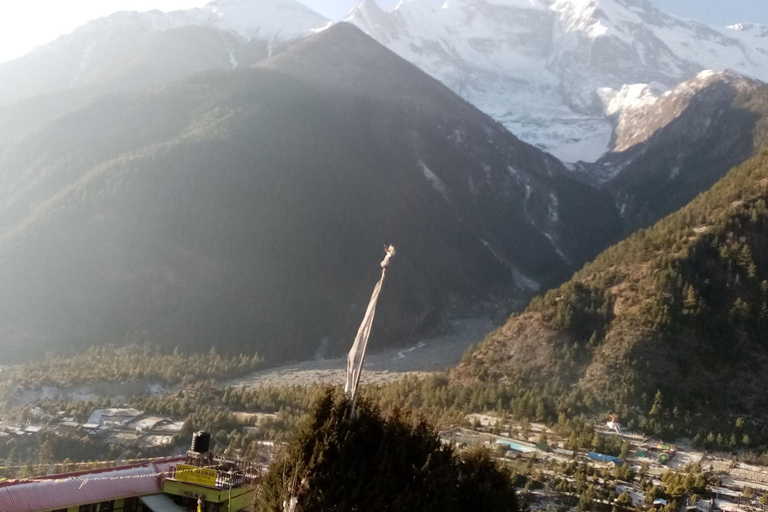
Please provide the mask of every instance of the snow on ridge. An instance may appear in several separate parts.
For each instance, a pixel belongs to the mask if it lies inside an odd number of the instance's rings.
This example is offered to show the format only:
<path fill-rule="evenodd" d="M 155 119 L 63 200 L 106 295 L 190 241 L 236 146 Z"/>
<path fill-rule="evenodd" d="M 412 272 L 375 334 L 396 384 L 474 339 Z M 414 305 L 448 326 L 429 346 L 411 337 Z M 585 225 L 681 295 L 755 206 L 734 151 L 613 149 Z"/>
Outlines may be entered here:
<path fill-rule="evenodd" d="M 690 79 L 677 85 L 674 89 L 668 89 L 660 84 L 635 84 L 622 87 L 621 91 L 605 89 L 599 91 L 606 108 L 606 114 L 614 117 L 616 124 L 615 139 L 612 151 L 621 152 L 648 139 L 658 130 L 679 116 L 689 105 L 691 100 L 701 91 L 718 82 L 728 83 L 732 87 L 742 89 L 753 87 L 757 82 L 741 73 L 730 70 L 704 70 L 697 73 Z M 621 171 L 622 167 L 615 167 L 597 180 L 603 182 Z"/>
<path fill-rule="evenodd" d="M 204 15 L 208 15 L 209 23 L 217 28 L 234 32 L 248 40 L 255 39 L 265 39 L 275 41 L 286 41 L 307 35 L 316 29 L 327 25 L 329 20 L 296 0 L 214 0 L 202 8 L 198 8 Z"/>
<path fill-rule="evenodd" d="M 480 242 L 488 249 L 497 261 L 511 270 L 516 283 L 519 288 L 536 292 L 540 291 L 541 286 L 538 282 L 522 273 L 506 259 L 500 256 L 491 245 L 490 243 L 479 237 Z"/>
<path fill-rule="evenodd" d="M 330 26 L 331 21 L 296 0 L 215 0 L 201 7 L 164 12 L 155 9 L 143 12 L 133 11 L 119 11 L 107 16 L 93 20 L 75 29 L 72 33 L 61 36 L 52 42 L 35 48 L 32 52 L 38 53 L 56 49 L 67 44 L 76 37 L 127 29 L 139 32 L 159 32 L 187 26 L 204 26 L 234 33 L 247 40 L 260 39 L 276 42 L 284 42 L 303 37 Z"/>
<path fill-rule="evenodd" d="M 746 72 L 739 71 L 729 68 L 716 70 L 707 69 L 698 73 L 691 82 L 697 81 L 704 82 L 719 80 L 723 80 L 757 82 L 766 83 L 765 80 Z"/>
<path fill-rule="evenodd" d="M 553 191 L 549 194 L 548 217 L 549 222 L 555 222 L 559 221 L 559 201 L 557 196 Z"/>
<path fill-rule="evenodd" d="M 335 24 L 335 22 L 329 20 L 326 24 L 320 27 L 315 28 L 311 29 L 311 33 L 316 34 L 322 32 L 326 30 Z"/>
<path fill-rule="evenodd" d="M 713 76 L 716 75 L 716 71 L 712 70 L 703 70 L 696 75 L 696 79 L 703 80 L 704 80 Z"/>
<path fill-rule="evenodd" d="M 550 243 L 562 260 L 569 264 L 573 263 L 571 261 L 560 248 L 556 242 L 553 236 L 544 230 L 540 229 L 543 234 L 550 242 Z"/>
<path fill-rule="evenodd" d="M 758 37 L 768 37 L 768 25 L 761 24 L 757 23 L 740 23 L 732 25 L 726 27 L 727 29 L 736 31 L 744 33 L 750 35 Z"/>
<path fill-rule="evenodd" d="M 723 29 L 670 15 L 646 0 L 447 0 L 442 10 L 419 0 L 401 2 L 395 11 L 385 12 L 372 0 L 366 0 L 346 19 L 438 80 L 521 138 L 565 161 L 595 161 L 610 149 L 615 124 L 610 117 L 626 109 L 648 107 L 660 93 L 688 80 L 701 70 L 729 68 L 759 79 L 768 79 L 768 27 L 748 23 Z"/>
<path fill-rule="evenodd" d="M 483 0 L 490 5 L 504 7 L 510 7 L 518 9 L 525 9 L 546 10 L 550 8 L 553 0 Z M 448 0 L 443 7 L 448 8 L 452 7 L 455 3 L 463 1 L 474 1 L 472 0 Z"/>
<path fill-rule="evenodd" d="M 665 93 L 671 90 L 666 86 L 657 82 L 653 82 L 650 84 L 631 84 L 625 85 L 618 91 L 608 88 L 600 88 L 597 92 L 605 106 L 605 114 L 609 116 L 620 114 L 626 110 L 633 109 L 643 108 L 653 104 Z"/>
<path fill-rule="evenodd" d="M 595 161 L 609 150 L 615 125 L 608 116 L 652 104 L 656 91 L 673 87 L 704 69 L 731 68 L 745 75 L 768 80 L 768 26 L 746 23 L 719 29 L 666 14 L 645 0 L 447 0 L 441 8 L 423 0 L 401 1 L 393 11 L 384 12 L 374 0 L 363 0 L 345 18 L 405 59 L 413 63 L 526 141 L 567 162 Z M 325 30 L 333 23 L 295 0 L 215 0 L 203 7 L 169 12 L 122 12 L 88 23 L 66 38 L 75 34 L 128 28 L 131 35 L 192 25 L 211 27 L 249 39 L 266 40 L 270 56 L 278 44 Z M 233 54 L 229 64 L 236 66 Z"/>
<path fill-rule="evenodd" d="M 429 169 L 427 165 L 423 161 L 419 161 L 419 166 L 424 176 L 434 189 L 442 195 L 447 202 L 449 200 L 448 195 L 448 189 L 445 183 Z"/>
<path fill-rule="evenodd" d="M 523 203 L 523 212 L 529 223 L 546 237 L 555 251 L 566 263 L 571 264 L 571 261 L 558 245 L 554 237 L 545 229 L 538 225 L 538 224 L 531 215 L 529 209 L 529 202 L 533 192 L 533 189 L 528 181 L 528 177 L 524 177 L 525 193 L 525 197 Z M 558 199 L 555 193 L 551 193 L 549 197 L 550 201 L 548 212 L 548 219 L 550 222 L 559 220 L 559 215 L 556 213 L 558 209 Z"/>
<path fill-rule="evenodd" d="M 530 290 L 534 292 L 538 292 L 541 290 L 541 286 L 538 282 L 531 278 L 525 275 L 517 269 L 513 269 L 513 275 L 517 283 L 522 287 Z"/>

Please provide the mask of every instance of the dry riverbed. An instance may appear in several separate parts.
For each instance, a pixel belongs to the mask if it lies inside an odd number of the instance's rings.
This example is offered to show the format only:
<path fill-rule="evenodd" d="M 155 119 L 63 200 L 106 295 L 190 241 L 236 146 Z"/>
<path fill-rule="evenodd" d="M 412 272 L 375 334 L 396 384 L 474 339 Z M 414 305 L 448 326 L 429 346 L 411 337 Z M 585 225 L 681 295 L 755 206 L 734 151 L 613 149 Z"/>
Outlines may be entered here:
<path fill-rule="evenodd" d="M 407 375 L 423 375 L 433 372 L 443 371 L 457 365 L 460 361 L 465 350 L 472 344 L 477 344 L 494 327 L 489 319 L 460 319 L 452 321 L 453 333 L 422 341 L 411 347 L 398 349 L 391 349 L 376 353 L 369 353 L 366 357 L 362 381 L 370 383 L 380 383 L 400 379 Z M 244 377 L 223 382 L 222 385 L 255 387 L 259 386 L 310 385 L 319 383 L 337 385 L 343 384 L 345 378 L 346 358 L 309 361 L 263 370 Z"/>
<path fill-rule="evenodd" d="M 380 352 L 367 354 L 362 382 L 378 383 L 401 379 L 406 375 L 423 375 L 448 369 L 459 363 L 465 350 L 472 344 L 478 343 L 494 327 L 489 319 L 459 319 L 451 322 L 454 331 L 450 334 L 422 341 L 413 346 L 399 349 L 390 349 Z M 8 402 L 15 405 L 23 405 L 45 399 L 52 400 L 77 401 L 99 400 L 105 398 L 122 401 L 132 396 L 151 395 L 156 396 L 174 390 L 177 386 L 169 386 L 143 380 L 131 380 L 123 382 L 103 382 L 69 386 L 61 386 L 49 383 L 20 387 L 9 394 Z M 286 385 L 343 384 L 345 378 L 346 358 L 338 358 L 303 362 L 259 371 L 243 377 L 218 382 L 220 386 L 246 386 L 250 387 L 267 385 L 278 386 Z M 0 366 L 0 377 L 4 370 Z M 369 346 L 369 350 L 377 348 Z"/>

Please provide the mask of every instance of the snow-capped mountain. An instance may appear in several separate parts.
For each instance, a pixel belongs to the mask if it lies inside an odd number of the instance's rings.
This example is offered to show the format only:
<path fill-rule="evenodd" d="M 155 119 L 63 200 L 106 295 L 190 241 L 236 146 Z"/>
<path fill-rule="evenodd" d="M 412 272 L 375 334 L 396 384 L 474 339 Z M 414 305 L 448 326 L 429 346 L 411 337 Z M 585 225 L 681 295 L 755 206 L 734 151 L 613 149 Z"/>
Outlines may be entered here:
<path fill-rule="evenodd" d="M 605 186 L 614 196 L 628 231 L 649 225 L 684 206 L 701 193 L 709 189 L 731 169 L 751 157 L 768 140 L 764 127 L 768 117 L 768 84 L 730 71 L 719 72 L 703 71 L 652 101 L 627 109 L 619 116 L 615 150 L 602 157 L 590 170 L 590 174 L 615 176 Z"/>
<path fill-rule="evenodd" d="M 731 69 L 759 78 L 768 78 L 768 27 L 747 23 L 720 29 L 668 15 L 646 0 L 449 0 L 440 8 L 425 0 L 405 0 L 392 12 L 384 12 L 374 0 L 364 0 L 347 16 L 348 20 L 506 126 L 512 133 L 568 162 L 595 161 L 614 146 L 616 121 L 624 110 L 644 104 L 704 69 Z M 288 43 L 328 27 L 331 22 L 295 0 L 215 0 L 203 7 L 172 12 L 122 12 L 94 21 L 21 58 L 0 65 L 0 106 L 26 98 L 78 88 L 92 88 L 94 97 L 107 92 L 153 86 L 206 69 L 249 66 L 273 54 Z"/>
<path fill-rule="evenodd" d="M 25 56 L 0 65 L 0 107 L 21 99 L 81 87 L 99 88 L 98 93 L 151 86 L 198 71 L 214 68 L 229 68 L 250 64 L 267 57 L 283 45 L 316 32 L 330 25 L 330 21 L 295 0 L 214 0 L 203 7 L 164 13 L 159 11 L 139 12 L 120 12 L 90 22 L 72 32 L 34 50 Z"/>
<path fill-rule="evenodd" d="M 53 50 L 83 35 L 98 35 L 103 32 L 131 27 L 141 27 L 147 30 L 160 31 L 192 25 L 210 27 L 234 33 L 247 40 L 259 39 L 278 43 L 293 40 L 307 35 L 316 29 L 329 23 L 327 19 L 295 0 L 214 0 L 202 7 L 174 11 L 166 13 L 156 10 L 144 12 L 126 11 L 117 12 L 112 15 L 92 21 L 69 34 L 58 39 L 53 44 L 42 47 L 37 51 L 48 51 Z"/>
<path fill-rule="evenodd" d="M 260 39 L 273 43 L 282 43 L 306 36 L 328 26 L 331 22 L 296 0 L 214 0 L 203 7 L 170 14 L 179 18 L 183 24 L 209 25 L 215 28 L 236 33 L 248 40 Z"/>
<path fill-rule="evenodd" d="M 615 117 L 624 108 L 654 97 L 703 70 L 730 68 L 761 79 L 768 78 L 768 27 L 746 24 L 718 29 L 696 21 L 681 19 L 663 12 L 647 0 L 449 0 L 440 8 L 421 0 L 403 1 L 393 12 L 385 12 L 372 0 L 364 0 L 347 18 L 389 48 L 414 63 L 503 124 L 522 139 L 546 149 L 565 161 L 595 161 L 611 147 Z"/>

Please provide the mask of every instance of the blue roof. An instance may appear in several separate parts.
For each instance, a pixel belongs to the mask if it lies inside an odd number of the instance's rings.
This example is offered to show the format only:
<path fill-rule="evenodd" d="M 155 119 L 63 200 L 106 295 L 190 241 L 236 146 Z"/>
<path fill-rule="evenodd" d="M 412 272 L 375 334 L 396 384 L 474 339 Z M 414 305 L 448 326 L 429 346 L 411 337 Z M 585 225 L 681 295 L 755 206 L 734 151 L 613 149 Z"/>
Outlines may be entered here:
<path fill-rule="evenodd" d="M 624 461 L 620 458 L 595 452 L 589 452 L 588 457 L 593 460 L 601 462 L 612 462 L 616 465 L 623 465 Z"/>
<path fill-rule="evenodd" d="M 517 443 L 513 441 L 509 441 L 501 439 L 496 441 L 496 444 L 501 445 L 506 445 L 511 449 L 523 453 L 535 452 L 537 448 Z"/>

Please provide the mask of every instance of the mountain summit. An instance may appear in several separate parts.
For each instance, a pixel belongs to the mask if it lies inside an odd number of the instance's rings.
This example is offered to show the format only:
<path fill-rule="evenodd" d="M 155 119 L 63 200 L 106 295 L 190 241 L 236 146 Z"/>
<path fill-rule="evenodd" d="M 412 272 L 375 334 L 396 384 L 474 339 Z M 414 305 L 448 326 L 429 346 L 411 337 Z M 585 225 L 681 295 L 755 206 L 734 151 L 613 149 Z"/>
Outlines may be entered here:
<path fill-rule="evenodd" d="M 764 26 L 746 23 L 722 29 L 670 16 L 646 0 L 450 0 L 441 9 L 424 0 L 402 1 L 392 13 L 382 10 L 375 0 L 363 0 L 346 19 L 498 121 L 523 140 L 548 151 L 565 162 L 594 162 L 614 147 L 617 114 L 636 105 L 632 94 L 644 88 L 657 96 L 706 69 L 729 69 L 761 79 L 768 79 L 768 40 Z M 281 51 L 291 42 L 327 28 L 331 22 L 294 0 L 216 0 L 203 7 L 172 12 L 121 12 L 92 22 L 20 58 L 0 65 L 0 108 L 26 98 L 40 100 L 40 95 L 58 95 L 45 100 L 55 116 L 108 92 L 139 90 L 173 81 L 203 70 L 245 68 Z"/>
<path fill-rule="evenodd" d="M 25 98 L 77 88 L 91 88 L 94 92 L 89 97 L 118 90 L 138 89 L 167 82 L 206 69 L 228 69 L 250 65 L 271 55 L 291 41 L 307 36 L 328 26 L 330 21 L 295 0 L 215 0 L 202 7 L 165 13 L 155 10 L 141 13 L 132 11 L 119 12 L 90 22 L 48 44 L 41 46 L 24 56 L 0 65 L 0 107 Z"/>
<path fill-rule="evenodd" d="M 615 150 L 601 158 L 598 163 L 603 173 L 616 176 L 605 185 L 615 196 L 629 230 L 649 225 L 684 206 L 702 192 L 706 191 L 732 168 L 748 159 L 768 142 L 768 85 L 731 71 L 718 72 L 704 71 L 654 100 L 627 109 L 619 116 Z"/>
<path fill-rule="evenodd" d="M 383 12 L 373 0 L 365 0 L 347 18 L 388 47 L 432 75 L 525 140 L 549 151 L 565 161 L 594 161 L 610 149 L 614 125 L 607 115 L 608 101 L 626 85 L 656 83 L 668 89 L 704 70 L 729 68 L 760 78 L 768 78 L 768 40 L 759 26 L 743 25 L 720 29 L 667 14 L 646 0 L 452 0 L 439 9 L 420 0 L 401 2 L 393 12 Z"/>

